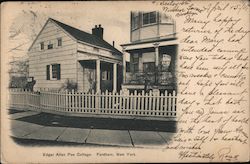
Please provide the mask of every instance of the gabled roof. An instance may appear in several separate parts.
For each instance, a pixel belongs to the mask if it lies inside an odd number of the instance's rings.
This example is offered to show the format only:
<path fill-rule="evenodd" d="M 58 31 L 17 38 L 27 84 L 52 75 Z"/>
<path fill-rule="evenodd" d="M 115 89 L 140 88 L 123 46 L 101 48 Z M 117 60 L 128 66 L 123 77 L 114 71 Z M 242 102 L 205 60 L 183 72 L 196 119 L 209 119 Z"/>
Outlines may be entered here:
<path fill-rule="evenodd" d="M 118 55 L 122 55 L 122 53 L 114 47 L 104 40 L 92 34 L 90 34 L 86 32 L 82 31 L 78 29 L 63 23 L 51 18 L 48 19 L 51 20 L 61 27 L 62 28 L 67 32 L 73 37 L 77 40 L 93 45 L 94 45 L 110 50 L 118 54 Z"/>

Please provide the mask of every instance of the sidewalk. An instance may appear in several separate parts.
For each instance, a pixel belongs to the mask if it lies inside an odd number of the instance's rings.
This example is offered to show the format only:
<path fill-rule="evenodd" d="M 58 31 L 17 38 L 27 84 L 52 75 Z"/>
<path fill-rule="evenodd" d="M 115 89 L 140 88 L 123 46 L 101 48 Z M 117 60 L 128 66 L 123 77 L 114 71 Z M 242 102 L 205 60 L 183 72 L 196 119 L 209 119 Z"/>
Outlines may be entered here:
<path fill-rule="evenodd" d="M 65 120 L 59 122 L 54 119 L 60 116 L 55 116 L 50 121 L 49 117 L 40 117 L 41 113 L 29 111 L 24 111 L 22 112 L 12 112 L 13 114 L 10 113 L 11 127 L 12 137 L 18 140 L 30 140 L 35 146 L 35 141 L 48 141 L 49 144 L 52 140 L 54 142 L 63 144 L 64 143 L 80 144 L 106 146 L 141 147 L 163 147 L 169 142 L 171 137 L 175 133 L 169 132 L 158 131 L 138 130 L 126 130 L 121 127 L 121 130 L 117 129 L 106 129 L 94 128 L 99 127 L 94 124 L 90 124 L 95 126 L 90 128 L 86 128 L 86 125 L 81 125 L 85 128 L 78 128 L 81 126 L 76 127 L 67 125 Z M 27 120 L 36 120 L 37 124 L 31 121 L 24 121 Z M 37 118 L 43 119 L 42 124 Z M 89 122 L 83 124 L 89 124 Z"/>

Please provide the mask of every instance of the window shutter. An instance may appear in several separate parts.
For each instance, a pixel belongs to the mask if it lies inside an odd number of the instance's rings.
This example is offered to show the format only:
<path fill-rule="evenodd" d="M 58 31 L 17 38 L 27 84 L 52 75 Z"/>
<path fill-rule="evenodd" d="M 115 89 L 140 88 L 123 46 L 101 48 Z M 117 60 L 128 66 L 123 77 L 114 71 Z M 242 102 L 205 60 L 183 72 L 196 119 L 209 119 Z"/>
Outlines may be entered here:
<path fill-rule="evenodd" d="M 60 64 L 57 64 L 57 80 L 60 80 L 61 76 L 60 78 L 61 73 L 60 68 Z"/>
<path fill-rule="evenodd" d="M 46 70 L 47 81 L 48 80 L 50 80 L 50 65 L 47 65 Z"/>

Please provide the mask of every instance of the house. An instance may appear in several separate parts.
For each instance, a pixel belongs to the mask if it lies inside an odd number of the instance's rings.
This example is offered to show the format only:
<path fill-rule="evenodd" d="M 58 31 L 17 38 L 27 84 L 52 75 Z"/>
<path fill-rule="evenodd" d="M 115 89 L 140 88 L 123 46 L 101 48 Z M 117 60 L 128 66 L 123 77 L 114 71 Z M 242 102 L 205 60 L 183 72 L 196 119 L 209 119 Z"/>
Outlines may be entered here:
<path fill-rule="evenodd" d="M 40 90 L 44 88 L 48 88 L 54 90 L 59 90 L 67 85 L 67 81 L 77 85 L 78 90 L 88 92 L 93 90 L 98 91 L 116 91 L 121 88 L 122 76 L 122 53 L 103 39 L 104 29 L 101 25 L 97 26 L 97 24 L 92 30 L 92 34 L 80 30 L 58 21 L 51 18 L 49 18 L 32 44 L 28 51 L 29 59 L 29 77 L 32 77 L 36 82 L 33 90 Z"/>
<path fill-rule="evenodd" d="M 164 14 L 157 11 L 144 12 L 140 11 L 131 12 L 130 37 L 130 43 L 125 44 L 121 45 L 123 48 L 123 53 L 130 53 L 130 61 L 128 66 L 125 60 L 123 60 L 124 69 L 123 70 L 123 83 L 122 88 L 127 89 L 131 91 L 136 90 L 147 90 L 159 89 L 161 91 L 171 91 L 176 90 L 176 77 L 175 73 L 177 48 L 178 47 L 176 35 L 176 28 L 175 21 L 170 17 Z M 129 66 L 129 68 L 125 67 Z"/>

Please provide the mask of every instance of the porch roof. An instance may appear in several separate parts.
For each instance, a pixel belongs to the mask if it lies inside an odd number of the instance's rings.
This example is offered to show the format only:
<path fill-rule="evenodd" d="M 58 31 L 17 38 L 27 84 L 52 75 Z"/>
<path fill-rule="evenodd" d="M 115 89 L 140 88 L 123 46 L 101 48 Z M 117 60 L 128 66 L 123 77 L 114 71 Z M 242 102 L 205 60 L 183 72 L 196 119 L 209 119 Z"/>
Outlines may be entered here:
<path fill-rule="evenodd" d="M 164 46 L 173 45 L 178 44 L 178 42 L 177 38 L 166 38 L 168 39 L 163 39 L 155 40 L 138 42 L 126 44 L 123 44 L 121 45 L 125 51 L 140 49 L 151 48 L 155 47 L 155 45 L 156 43 L 159 47 Z"/>

